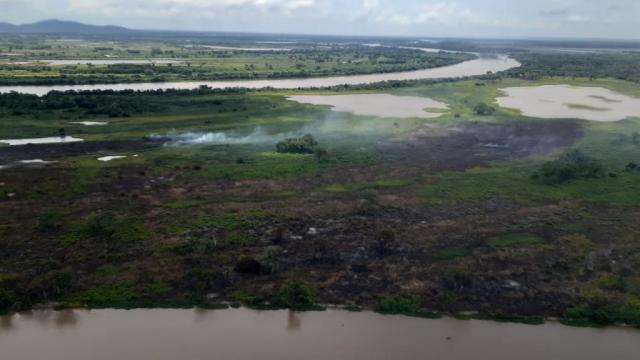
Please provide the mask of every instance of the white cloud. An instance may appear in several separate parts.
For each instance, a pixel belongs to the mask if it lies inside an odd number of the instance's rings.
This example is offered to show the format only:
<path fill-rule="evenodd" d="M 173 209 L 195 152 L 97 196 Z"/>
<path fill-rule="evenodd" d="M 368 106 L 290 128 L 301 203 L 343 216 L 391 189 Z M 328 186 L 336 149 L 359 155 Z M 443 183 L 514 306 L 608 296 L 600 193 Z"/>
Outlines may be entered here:
<path fill-rule="evenodd" d="M 362 6 L 364 9 L 365 10 L 370 10 L 375 8 L 379 6 L 379 1 L 377 0 L 362 0 Z"/>
<path fill-rule="evenodd" d="M 500 0 L 129 0 L 0 0 L 0 20 L 21 23 L 51 18 L 81 21 L 90 23 L 123 25 L 134 28 L 253 31 L 277 32 L 359 34 L 459 36 L 583 36 L 640 37 L 640 28 L 636 25 L 640 16 L 640 0 L 540 0 L 532 1 Z"/>
<path fill-rule="evenodd" d="M 416 23 L 456 24 L 463 22 L 478 21 L 469 8 L 462 6 L 456 3 L 446 2 L 439 2 L 441 3 L 425 4 L 420 13 L 417 14 L 416 19 Z"/>

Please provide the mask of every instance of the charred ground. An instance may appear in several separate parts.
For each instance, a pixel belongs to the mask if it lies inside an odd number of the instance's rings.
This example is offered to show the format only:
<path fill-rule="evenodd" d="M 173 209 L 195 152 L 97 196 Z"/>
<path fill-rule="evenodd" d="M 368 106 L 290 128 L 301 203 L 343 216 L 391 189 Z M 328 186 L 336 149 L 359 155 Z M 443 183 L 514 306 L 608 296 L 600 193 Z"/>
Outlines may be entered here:
<path fill-rule="evenodd" d="M 494 116 L 472 116 L 473 101 L 440 119 L 416 124 L 408 129 L 387 119 L 388 125 L 381 134 L 327 143 L 326 135 L 319 136 L 324 152 L 308 155 L 274 153 L 275 143 L 256 145 L 161 146 L 148 140 L 99 140 L 71 145 L 35 145 L 25 148 L 29 156 L 51 156 L 60 162 L 46 166 L 24 165 L 3 169 L 0 177 L 1 249 L 0 281 L 5 309 L 18 309 L 51 302 L 66 306 L 114 307 L 211 305 L 228 302 L 260 307 L 282 303 L 282 295 L 294 285 L 315 290 L 314 302 L 350 304 L 407 313 L 432 314 L 424 309 L 454 314 L 534 321 L 543 316 L 564 317 L 568 323 L 638 323 L 640 285 L 638 173 L 624 167 L 640 153 L 632 135 L 640 126 L 637 121 L 600 125 L 577 120 L 541 120 L 524 118 L 502 110 Z M 555 185 L 541 184 L 532 177 L 540 164 L 576 147 L 606 164 L 607 176 Z M 105 151 L 139 152 L 142 157 L 98 165 L 94 156 Z M 13 146 L 0 148 L 1 159 L 19 160 Z M 317 108 L 299 106 L 289 110 L 298 115 L 305 108 L 310 119 L 320 113 Z M 457 96 L 477 91 L 473 84 L 457 85 Z M 443 91 L 435 86 L 414 91 Z M 280 113 L 278 122 L 290 115 Z"/>

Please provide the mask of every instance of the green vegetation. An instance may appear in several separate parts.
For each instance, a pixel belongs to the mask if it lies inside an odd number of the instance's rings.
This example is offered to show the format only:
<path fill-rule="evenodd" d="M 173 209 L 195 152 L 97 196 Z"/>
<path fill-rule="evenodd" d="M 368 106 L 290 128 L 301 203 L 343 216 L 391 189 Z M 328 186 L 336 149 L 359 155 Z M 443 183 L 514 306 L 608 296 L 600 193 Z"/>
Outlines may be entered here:
<path fill-rule="evenodd" d="M 255 41 L 241 44 L 228 43 L 228 39 L 203 38 L 203 44 L 193 43 L 191 38 L 182 38 L 175 33 L 168 37 L 158 38 L 151 36 L 145 40 L 114 36 L 118 40 L 102 46 L 96 46 L 93 40 L 70 42 L 46 36 L 15 37 L 11 35 L 0 35 L 0 50 L 11 50 L 12 56 L 6 61 L 0 60 L 0 85 L 30 84 L 34 85 L 57 84 L 82 84 L 105 83 L 248 79 L 294 78 L 322 76 L 360 74 L 415 70 L 449 65 L 474 58 L 469 54 L 433 53 L 393 47 L 372 47 L 357 45 L 337 45 L 328 47 L 319 47 L 315 44 L 300 44 L 290 49 L 263 51 L 243 50 L 253 48 L 264 48 L 264 44 Z M 49 64 L 51 60 L 67 60 L 67 63 Z M 106 61 L 105 63 L 88 63 L 93 60 Z"/>
<path fill-rule="evenodd" d="M 379 301 L 375 311 L 384 314 L 404 315 L 409 316 L 436 319 L 440 318 L 442 315 L 436 312 L 429 311 L 422 308 L 419 297 L 413 296 L 402 296 L 398 297 L 389 297 L 383 298 Z"/>
<path fill-rule="evenodd" d="M 499 322 L 518 323 L 530 325 L 541 325 L 545 323 L 544 317 L 540 316 L 513 315 L 494 313 L 486 314 L 483 313 L 479 314 L 474 314 L 468 317 L 471 319 L 482 320 L 489 320 Z"/>
<path fill-rule="evenodd" d="M 459 258 L 463 258 L 468 256 L 472 253 L 470 251 L 463 249 L 462 250 L 458 249 L 447 249 L 439 252 L 436 256 L 437 259 L 442 261 L 449 260 L 454 260 Z"/>
<path fill-rule="evenodd" d="M 308 134 L 300 138 L 292 138 L 286 139 L 280 142 L 276 145 L 277 152 L 282 153 L 307 154 L 312 154 L 314 151 L 314 147 L 318 144 L 315 140 L 312 135 Z"/>
<path fill-rule="evenodd" d="M 567 310 L 561 320 L 564 325 L 584 327 L 599 327 L 617 324 L 624 324 L 636 327 L 640 327 L 640 309 L 636 308 L 620 307 L 622 308 L 609 307 L 601 308 L 578 307 Z"/>
<path fill-rule="evenodd" d="M 133 308 L 139 300 L 139 295 L 130 287 L 126 285 L 115 285 L 113 286 L 104 286 L 89 290 L 82 294 L 72 299 L 72 302 L 80 303 L 93 308 Z"/>
<path fill-rule="evenodd" d="M 351 303 L 344 306 L 344 310 L 351 312 L 360 312 L 364 309 L 356 304 Z"/>
<path fill-rule="evenodd" d="M 521 63 L 522 67 L 507 71 L 506 75 L 524 79 L 535 80 L 547 77 L 566 77 L 595 79 L 596 78 L 612 78 L 640 83 L 640 72 L 636 65 L 640 59 L 640 55 L 636 52 L 613 52 L 599 53 L 595 52 L 583 53 L 568 53 L 564 52 L 550 53 L 523 52 L 514 54 L 516 59 Z"/>
<path fill-rule="evenodd" d="M 597 203 L 627 205 L 640 205 L 640 197 L 636 191 L 640 190 L 638 183 L 640 175 L 624 173 L 615 178 L 606 178 L 594 180 L 582 180 L 556 186 L 550 186 L 536 183 L 530 178 L 535 172 L 529 169 L 519 167 L 498 167 L 490 169 L 479 169 L 470 171 L 466 173 L 446 173 L 439 176 L 437 184 L 428 186 L 421 191 L 422 196 L 430 203 L 441 204 L 488 200 L 493 199 L 509 199 L 521 204 L 534 204 L 549 201 L 574 200 L 578 199 Z"/>
<path fill-rule="evenodd" d="M 112 245 L 124 245 L 131 244 L 143 241 L 149 238 L 150 234 L 144 225 L 139 220 L 132 218 L 128 218 L 109 213 L 93 214 L 87 219 L 77 224 L 71 232 L 63 238 L 62 243 L 65 245 L 71 245 L 86 239 L 103 242 Z"/>
<path fill-rule="evenodd" d="M 474 111 L 476 115 L 483 116 L 488 116 L 493 115 L 496 111 L 496 109 L 484 103 L 480 103 L 474 107 Z"/>
<path fill-rule="evenodd" d="M 553 161 L 547 162 L 541 166 L 540 170 L 533 175 L 533 178 L 540 181 L 545 184 L 554 185 L 565 183 L 569 181 L 584 179 L 594 179 L 601 178 L 605 176 L 604 166 L 596 160 L 589 157 L 579 150 L 573 150 L 564 154 L 558 159 Z"/>
<path fill-rule="evenodd" d="M 240 304 L 252 309 L 263 310 L 268 310 L 289 309 L 297 311 L 324 311 L 324 307 L 316 303 L 316 297 L 317 291 L 312 287 L 301 282 L 293 281 L 281 285 L 279 290 L 272 296 L 264 296 L 242 292 L 236 292 L 232 295 L 232 299 L 236 305 L 235 308 Z"/>
<path fill-rule="evenodd" d="M 275 296 L 272 303 L 276 306 L 282 308 L 286 308 L 298 311 L 311 311 L 324 310 L 324 308 L 316 303 L 316 290 L 308 285 L 298 282 L 292 282 L 284 285 Z"/>

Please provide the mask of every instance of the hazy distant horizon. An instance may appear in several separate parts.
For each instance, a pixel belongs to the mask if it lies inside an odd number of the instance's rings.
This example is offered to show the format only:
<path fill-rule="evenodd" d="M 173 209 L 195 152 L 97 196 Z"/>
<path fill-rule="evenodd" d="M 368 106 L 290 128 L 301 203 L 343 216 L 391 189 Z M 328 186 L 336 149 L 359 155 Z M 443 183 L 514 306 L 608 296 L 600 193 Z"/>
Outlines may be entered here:
<path fill-rule="evenodd" d="M 12 25 L 29 25 L 46 21 L 55 21 L 70 22 L 93 26 L 112 26 L 121 27 L 131 31 L 152 32 L 183 33 L 226 34 L 265 35 L 292 37 L 298 36 L 319 37 L 326 36 L 330 37 L 377 38 L 381 39 L 390 38 L 422 39 L 426 41 L 432 40 L 436 41 L 441 40 L 471 40 L 516 41 L 520 40 L 525 41 L 601 41 L 636 42 L 640 42 L 640 38 L 609 38 L 587 37 L 519 36 L 506 37 L 475 36 L 441 36 L 419 35 L 400 35 L 352 34 L 322 33 L 278 32 L 266 31 L 219 30 L 213 29 L 206 30 L 198 29 L 174 29 L 152 28 L 136 28 L 118 24 L 110 23 L 92 23 L 84 21 L 68 19 L 44 18 L 32 22 L 18 23 L 0 20 L 0 23 L 8 23 Z"/>
<path fill-rule="evenodd" d="M 192 0 L 0 0 L 0 6 L 3 10 L 0 21 L 16 24 L 28 23 L 54 18 L 99 25 L 114 25 L 143 30 L 264 33 L 288 34 L 366 36 L 400 36 L 446 38 L 541 39 L 601 39 L 640 40 L 640 27 L 636 26 L 640 13 L 640 0 L 618 0 L 613 4 L 595 0 L 541 0 L 531 3 L 516 2 L 509 0 L 459 0 L 455 1 L 427 0 Z"/>

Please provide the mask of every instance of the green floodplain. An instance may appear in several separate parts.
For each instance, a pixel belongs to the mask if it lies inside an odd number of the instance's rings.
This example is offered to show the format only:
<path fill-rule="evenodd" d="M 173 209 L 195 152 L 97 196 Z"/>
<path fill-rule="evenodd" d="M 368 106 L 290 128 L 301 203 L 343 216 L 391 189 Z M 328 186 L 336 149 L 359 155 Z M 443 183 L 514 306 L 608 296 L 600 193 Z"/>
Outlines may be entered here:
<path fill-rule="evenodd" d="M 571 325 L 640 324 L 640 116 L 605 123 L 577 118 L 543 119 L 522 116 L 518 110 L 499 107 L 497 99 L 507 87 L 558 85 L 602 88 L 639 99 L 640 84 L 617 75 L 630 55 L 620 53 L 618 66 L 605 75 L 548 74 L 540 56 L 513 51 L 524 67 L 506 72 L 457 81 L 422 81 L 317 90 L 214 90 L 203 88 L 191 91 L 52 93 L 43 97 L 15 94 L 0 94 L 0 140 L 68 136 L 84 140 L 76 143 L 11 146 L 0 143 L 0 311 L 14 311 L 47 304 L 63 307 L 219 307 L 243 305 L 255 308 L 321 309 L 320 304 L 339 304 L 351 309 L 371 308 L 381 312 L 429 317 L 449 314 L 462 318 L 483 318 L 538 323 L 551 316 Z M 296 95 L 386 94 L 428 98 L 448 105 L 437 118 L 384 118 L 331 111 L 330 107 L 301 104 L 286 97 Z M 2 65 L 4 84 L 15 80 L 15 69 Z M 253 54 L 261 64 L 286 54 Z M 549 53 L 545 61 L 567 58 Z M 107 123 L 90 126 L 77 123 L 85 121 Z M 351 49 L 339 56 L 353 57 Z"/>
<path fill-rule="evenodd" d="M 474 58 L 471 54 L 427 52 L 393 46 L 370 46 L 366 44 L 340 43 L 325 44 L 316 40 L 292 44 L 265 44 L 256 40 L 237 43 L 219 41 L 212 45 L 181 40 L 170 41 L 157 39 L 139 40 L 126 38 L 108 42 L 101 39 L 76 39 L 36 36 L 0 36 L 0 49 L 5 55 L 0 57 L 0 85 L 27 84 L 35 85 L 56 84 L 78 84 L 212 80 L 298 78 L 343 75 L 397 72 L 439 67 L 453 64 Z"/>

